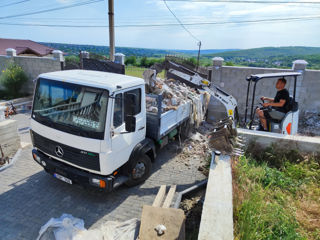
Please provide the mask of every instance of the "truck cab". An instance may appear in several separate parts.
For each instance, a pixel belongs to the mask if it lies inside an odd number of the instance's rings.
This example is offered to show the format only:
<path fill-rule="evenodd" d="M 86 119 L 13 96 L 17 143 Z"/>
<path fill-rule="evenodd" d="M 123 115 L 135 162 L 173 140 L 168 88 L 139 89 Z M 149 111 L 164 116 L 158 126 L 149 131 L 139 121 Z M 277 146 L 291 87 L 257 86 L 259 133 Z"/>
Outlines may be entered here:
<path fill-rule="evenodd" d="M 154 142 L 146 137 L 146 118 L 145 83 L 143 79 L 118 74 L 94 71 L 80 70 L 68 70 L 41 74 L 36 81 L 31 119 L 31 136 L 34 148 L 32 152 L 34 160 L 40 164 L 48 173 L 61 180 L 70 184 L 79 183 L 84 185 L 97 187 L 106 191 L 110 191 L 124 182 L 131 186 L 143 181 L 149 176 L 151 168 L 151 161 L 155 159 L 155 147 Z"/>

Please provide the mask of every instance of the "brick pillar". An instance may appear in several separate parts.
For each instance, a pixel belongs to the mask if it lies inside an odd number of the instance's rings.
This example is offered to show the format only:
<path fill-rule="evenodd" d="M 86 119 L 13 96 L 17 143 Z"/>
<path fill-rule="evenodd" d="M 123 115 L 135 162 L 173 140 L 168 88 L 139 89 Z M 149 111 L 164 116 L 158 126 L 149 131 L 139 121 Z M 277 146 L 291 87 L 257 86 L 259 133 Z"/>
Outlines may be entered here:
<path fill-rule="evenodd" d="M 64 64 L 65 58 L 64 60 L 63 52 L 59 50 L 55 50 L 51 53 L 53 54 L 53 59 L 59 61 L 61 65 L 61 70 L 65 69 L 64 68 Z"/>
<path fill-rule="evenodd" d="M 89 52 L 85 51 L 80 51 L 79 57 L 80 59 L 80 69 L 84 69 L 83 62 L 83 60 L 84 58 L 89 59 Z"/>
<path fill-rule="evenodd" d="M 302 75 L 298 77 L 297 78 L 297 82 L 296 97 L 296 101 L 301 104 L 299 105 L 302 106 L 302 101 L 301 103 L 302 98 L 300 96 L 300 92 L 306 92 L 306 89 L 304 89 L 303 84 L 304 73 L 306 69 L 308 62 L 304 60 L 296 60 L 293 62 L 292 69 L 295 72 L 300 72 Z M 290 88 L 290 92 L 293 92 L 293 88 L 294 84 L 291 84 Z"/>
<path fill-rule="evenodd" d="M 84 58 L 89 59 L 90 57 L 89 52 L 85 51 L 81 51 L 81 55 L 83 59 Z"/>
<path fill-rule="evenodd" d="M 8 48 L 7 50 L 6 48 L 6 54 L 8 57 L 12 57 L 16 56 L 16 50 L 12 48 Z"/>
<path fill-rule="evenodd" d="M 222 81 L 221 77 L 222 73 L 222 67 L 224 60 L 224 59 L 220 57 L 216 57 L 212 59 L 213 61 L 212 75 L 211 78 L 212 83 L 217 84 L 215 85 L 220 85 L 221 81 Z"/>
<path fill-rule="evenodd" d="M 115 56 L 115 61 L 113 62 L 123 65 L 125 64 L 125 55 L 121 53 L 116 53 Z"/>
<path fill-rule="evenodd" d="M 227 117 L 227 114 L 224 106 L 217 100 L 212 97 L 211 97 L 208 109 L 208 116 L 207 121 L 212 122 L 214 122 Z M 224 60 L 224 59 L 220 57 L 216 57 L 212 59 L 213 63 L 211 78 L 211 83 L 219 87 L 224 87 L 224 83 L 222 77 L 222 67 Z"/>

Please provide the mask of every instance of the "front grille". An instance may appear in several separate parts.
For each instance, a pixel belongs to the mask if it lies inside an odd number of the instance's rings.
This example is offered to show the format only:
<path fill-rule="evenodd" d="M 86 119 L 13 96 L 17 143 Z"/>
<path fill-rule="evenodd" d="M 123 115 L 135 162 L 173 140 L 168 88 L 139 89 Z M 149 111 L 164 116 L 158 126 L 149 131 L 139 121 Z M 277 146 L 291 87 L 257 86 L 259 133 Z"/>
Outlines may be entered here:
<path fill-rule="evenodd" d="M 46 138 L 38 134 L 33 131 L 31 131 L 34 146 L 44 153 L 54 156 L 58 157 L 56 153 L 56 149 L 59 145 L 62 149 L 63 151 L 63 156 L 58 158 L 64 159 L 63 160 L 84 168 L 100 171 L 99 154 L 97 153 L 89 152 L 62 144 Z"/>

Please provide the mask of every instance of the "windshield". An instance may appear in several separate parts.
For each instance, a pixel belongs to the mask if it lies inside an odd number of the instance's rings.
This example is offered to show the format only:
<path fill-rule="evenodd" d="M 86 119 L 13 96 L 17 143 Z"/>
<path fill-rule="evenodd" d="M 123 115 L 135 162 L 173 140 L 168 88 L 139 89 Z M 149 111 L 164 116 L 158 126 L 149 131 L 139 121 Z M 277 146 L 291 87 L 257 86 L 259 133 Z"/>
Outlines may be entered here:
<path fill-rule="evenodd" d="M 33 106 L 33 112 L 32 117 L 37 121 L 45 125 L 73 134 L 86 137 L 100 139 L 104 138 L 105 121 L 108 101 L 108 90 L 100 89 L 63 82 L 44 79 L 38 79 L 35 94 Z"/>

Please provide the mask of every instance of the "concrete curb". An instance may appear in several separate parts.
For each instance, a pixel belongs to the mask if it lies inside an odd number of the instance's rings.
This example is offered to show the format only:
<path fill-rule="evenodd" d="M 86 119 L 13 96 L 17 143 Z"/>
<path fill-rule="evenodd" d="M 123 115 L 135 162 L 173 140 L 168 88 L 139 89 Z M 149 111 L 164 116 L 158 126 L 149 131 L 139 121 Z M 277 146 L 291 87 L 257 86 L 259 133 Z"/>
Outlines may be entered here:
<path fill-rule="evenodd" d="M 212 239 L 219 240 L 232 240 L 234 236 L 233 235 L 233 213 L 232 190 L 231 160 L 230 156 L 220 156 L 220 161 L 217 155 L 214 161 L 214 158 L 211 163 L 205 199 L 202 212 L 200 227 L 199 231 L 198 240 L 208 240 Z"/>

